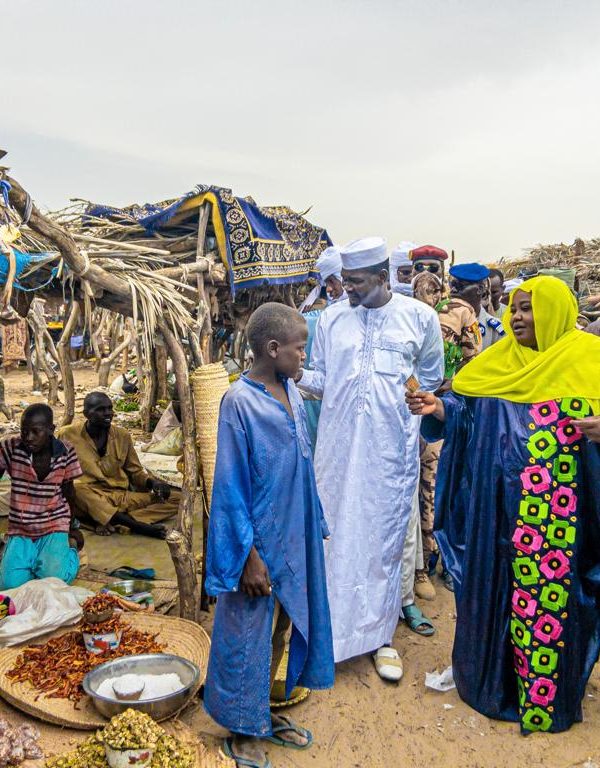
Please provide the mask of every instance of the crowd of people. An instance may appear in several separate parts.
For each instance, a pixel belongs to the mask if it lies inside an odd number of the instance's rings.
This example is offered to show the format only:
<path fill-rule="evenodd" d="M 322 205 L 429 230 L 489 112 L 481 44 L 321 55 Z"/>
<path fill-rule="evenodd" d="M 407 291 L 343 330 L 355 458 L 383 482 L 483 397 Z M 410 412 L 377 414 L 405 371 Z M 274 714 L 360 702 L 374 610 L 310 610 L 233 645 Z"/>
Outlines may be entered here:
<path fill-rule="evenodd" d="M 600 650 L 600 500 L 600 338 L 578 328 L 578 303 L 571 288 L 554 276 L 505 281 L 501 271 L 476 263 L 447 266 L 448 253 L 439 247 L 403 242 L 389 254 L 382 238 L 369 238 L 325 250 L 317 263 L 322 283 L 298 311 L 282 303 L 265 303 L 252 314 L 247 327 L 252 364 L 231 387 L 221 403 L 216 467 L 206 554 L 205 591 L 217 598 L 204 701 L 208 713 L 231 732 L 223 748 L 239 767 L 269 768 L 264 741 L 300 750 L 310 746 L 313 734 L 290 718 L 270 712 L 270 694 L 287 645 L 286 697 L 298 686 L 320 689 L 334 686 L 335 664 L 366 653 L 372 656 L 376 674 L 397 685 L 405 672 L 394 638 L 400 620 L 421 637 L 432 636 L 437 629 L 415 600 L 434 601 L 440 584 L 455 594 L 457 621 L 451 665 L 458 692 L 470 706 L 487 716 L 520 723 L 522 733 L 563 731 L 581 719 L 585 687 Z M 43 403 L 29 406 L 22 415 L 21 434 L 0 443 L 0 470 L 12 480 L 7 542 L 0 565 L 0 589 L 15 588 L 31 579 L 55 576 L 70 584 L 77 576 L 83 539 L 79 526 L 84 519 L 102 536 L 120 527 L 164 539 L 164 521 L 176 514 L 178 496 L 142 468 L 129 432 L 113 424 L 113 405 L 106 393 L 92 392 L 84 400 L 84 420 L 55 432 L 53 411 Z"/>
<path fill-rule="evenodd" d="M 325 250 L 318 263 L 325 295 L 304 304 L 304 314 L 280 304 L 265 304 L 255 311 L 246 328 L 254 362 L 223 398 L 220 415 L 217 466 L 208 537 L 206 589 L 217 601 L 204 703 L 210 715 L 231 732 L 223 748 L 239 767 L 268 768 L 264 741 L 301 750 L 313 743 L 310 730 L 270 712 L 268 695 L 288 637 L 287 693 L 297 686 L 332 687 L 336 662 L 369 653 L 380 678 L 397 684 L 403 676 L 403 661 L 393 643 L 399 620 L 424 637 L 436 631 L 414 600 L 437 598 L 432 573 L 439 567 L 443 585 L 455 593 L 457 620 L 452 662 L 458 694 L 473 708 L 490 717 L 519 722 L 522 733 L 563 731 L 582 718 L 581 700 L 600 649 L 600 505 L 595 491 L 600 475 L 600 338 L 578 328 L 578 302 L 568 286 L 551 275 L 505 281 L 501 272 L 479 264 L 455 264 L 446 272 L 447 252 L 437 247 L 403 243 L 389 255 L 382 238 L 369 238 Z"/>

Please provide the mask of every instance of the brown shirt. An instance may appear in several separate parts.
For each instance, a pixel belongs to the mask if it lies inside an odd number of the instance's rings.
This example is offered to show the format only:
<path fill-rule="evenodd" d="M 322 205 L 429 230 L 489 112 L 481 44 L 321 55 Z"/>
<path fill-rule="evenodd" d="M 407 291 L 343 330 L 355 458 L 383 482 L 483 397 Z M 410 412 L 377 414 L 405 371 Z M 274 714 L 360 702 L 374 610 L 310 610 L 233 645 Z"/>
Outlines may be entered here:
<path fill-rule="evenodd" d="M 457 298 L 448 298 L 442 305 L 438 312 L 444 342 L 445 360 L 445 378 L 452 378 L 460 364 L 469 361 L 482 351 L 482 340 L 477 317 L 473 308 L 468 302 Z"/>
<path fill-rule="evenodd" d="M 84 475 L 74 482 L 76 486 L 80 484 L 95 484 L 110 490 L 128 490 L 130 485 L 139 490 L 145 490 L 149 476 L 143 468 L 136 453 L 130 434 L 126 429 L 114 425 L 110 427 L 105 456 L 100 456 L 93 440 L 86 431 L 85 422 L 79 422 L 60 429 L 57 434 L 71 444 L 76 452 Z"/>

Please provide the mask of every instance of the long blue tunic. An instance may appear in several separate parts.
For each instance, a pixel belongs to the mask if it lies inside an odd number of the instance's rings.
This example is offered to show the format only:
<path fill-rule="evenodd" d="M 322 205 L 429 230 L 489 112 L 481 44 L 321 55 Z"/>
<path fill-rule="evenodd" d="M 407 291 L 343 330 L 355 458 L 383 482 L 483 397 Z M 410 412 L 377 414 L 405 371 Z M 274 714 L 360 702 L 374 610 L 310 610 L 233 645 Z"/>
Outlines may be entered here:
<path fill-rule="evenodd" d="M 286 690 L 288 695 L 297 683 L 315 689 L 332 687 L 334 679 L 333 650 L 322 541 L 328 533 L 316 488 L 302 397 L 291 380 L 285 383 L 294 416 L 293 420 L 283 406 L 260 384 L 242 375 L 223 398 L 220 412 L 216 469 L 208 536 L 206 588 L 208 594 L 218 596 L 204 699 L 205 707 L 214 720 L 236 733 L 258 736 L 271 735 L 271 720 L 269 707 L 272 624 L 275 597 L 292 621 Z M 273 593 L 270 597 L 249 598 L 238 590 L 239 580 L 253 544 L 269 570 Z"/>
<path fill-rule="evenodd" d="M 443 397 L 447 419 L 444 426 L 431 417 L 423 418 L 422 432 L 427 439 L 445 439 L 437 475 L 435 533 L 444 561 L 456 583 L 457 622 L 453 654 L 454 677 L 460 697 L 485 716 L 520 722 L 522 731 L 564 731 L 582 718 L 581 703 L 589 676 L 599 655 L 600 643 L 600 447 L 584 438 L 570 423 L 571 419 L 590 412 L 589 404 L 578 397 L 529 405 L 490 398 L 465 398 L 453 394 Z"/>

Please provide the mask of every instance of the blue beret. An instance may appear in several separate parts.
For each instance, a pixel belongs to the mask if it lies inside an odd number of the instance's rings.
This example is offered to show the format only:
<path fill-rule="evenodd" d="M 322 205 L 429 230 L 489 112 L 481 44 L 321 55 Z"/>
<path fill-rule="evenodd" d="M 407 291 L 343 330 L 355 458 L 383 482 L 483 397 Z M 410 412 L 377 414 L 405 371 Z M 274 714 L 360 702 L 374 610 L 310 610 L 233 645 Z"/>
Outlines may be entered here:
<path fill-rule="evenodd" d="M 449 268 L 449 273 L 450 275 L 460 280 L 468 282 L 479 282 L 489 277 L 491 271 L 485 266 L 478 263 L 468 263 L 464 264 L 456 264 Z"/>

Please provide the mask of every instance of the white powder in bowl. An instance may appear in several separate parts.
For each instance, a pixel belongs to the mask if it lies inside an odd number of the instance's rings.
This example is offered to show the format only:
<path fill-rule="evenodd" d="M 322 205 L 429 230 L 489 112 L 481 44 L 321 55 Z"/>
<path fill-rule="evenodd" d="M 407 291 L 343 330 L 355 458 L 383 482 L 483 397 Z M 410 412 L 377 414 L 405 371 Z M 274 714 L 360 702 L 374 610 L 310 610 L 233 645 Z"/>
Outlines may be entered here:
<path fill-rule="evenodd" d="M 174 673 L 157 674 L 145 674 L 139 675 L 129 674 L 107 679 L 98 686 L 96 693 L 100 696 L 118 701 L 112 685 L 116 683 L 118 688 L 130 690 L 138 690 L 144 684 L 144 689 L 138 701 L 142 701 L 164 697 L 176 692 L 185 687 L 178 674 Z"/>

